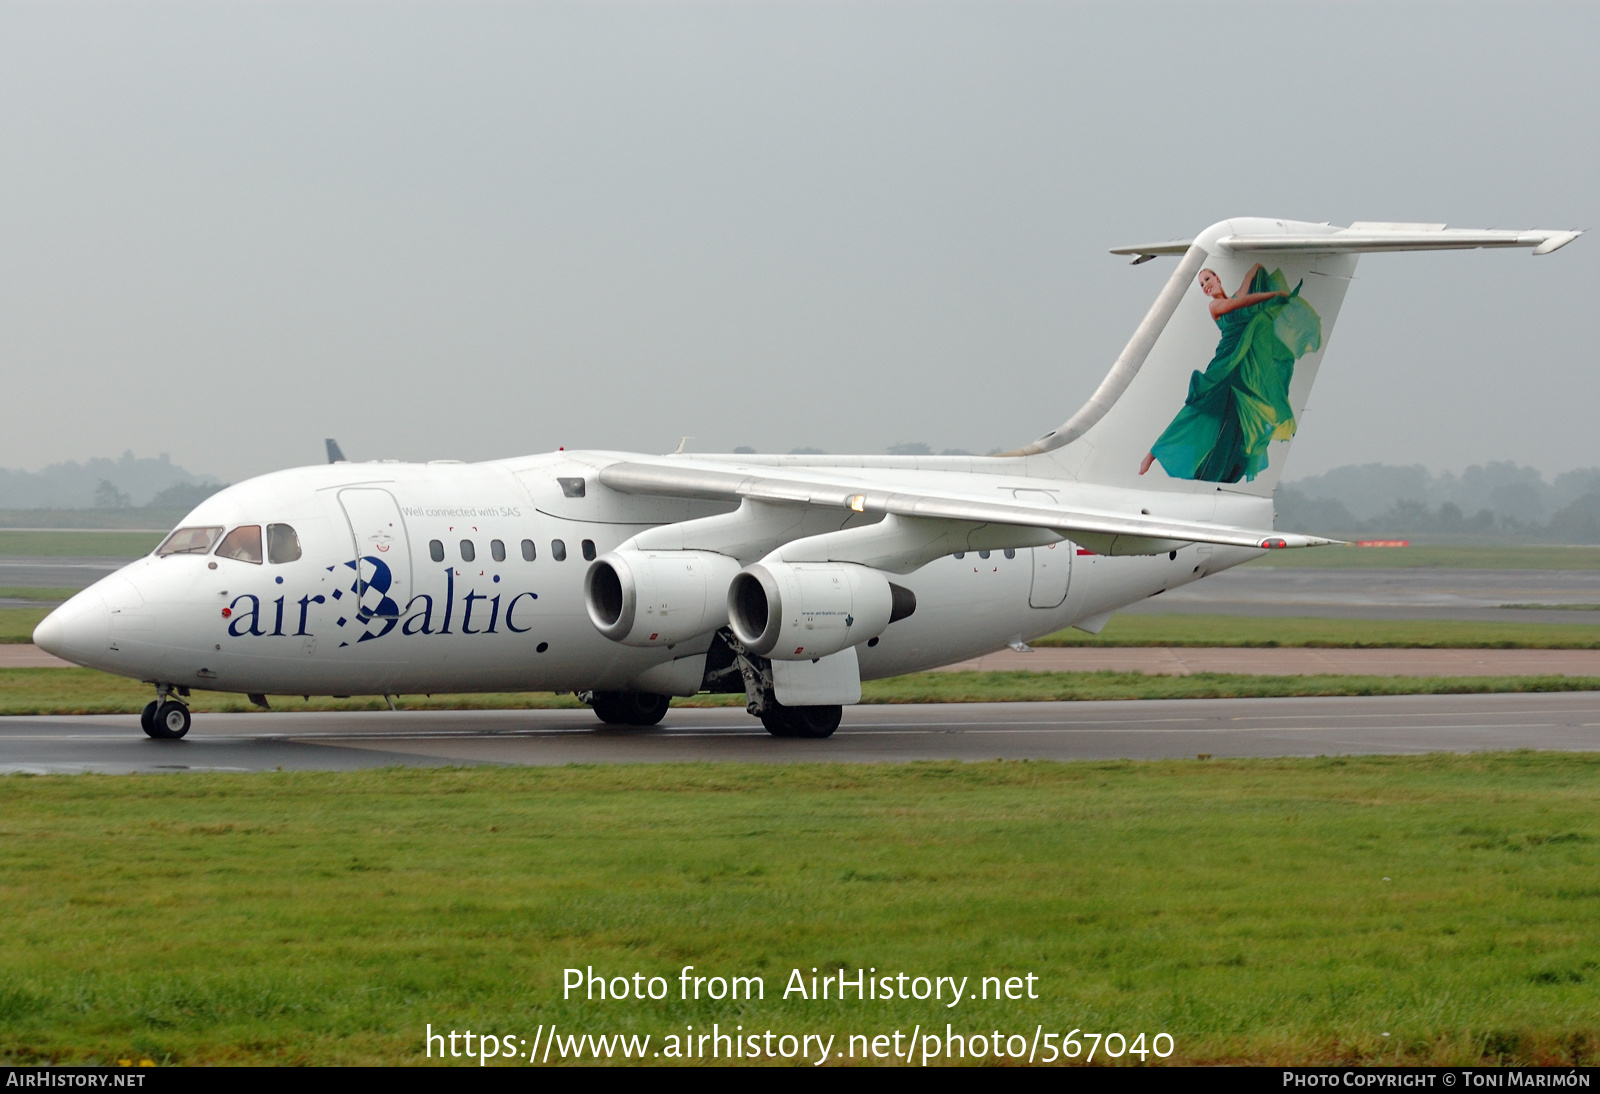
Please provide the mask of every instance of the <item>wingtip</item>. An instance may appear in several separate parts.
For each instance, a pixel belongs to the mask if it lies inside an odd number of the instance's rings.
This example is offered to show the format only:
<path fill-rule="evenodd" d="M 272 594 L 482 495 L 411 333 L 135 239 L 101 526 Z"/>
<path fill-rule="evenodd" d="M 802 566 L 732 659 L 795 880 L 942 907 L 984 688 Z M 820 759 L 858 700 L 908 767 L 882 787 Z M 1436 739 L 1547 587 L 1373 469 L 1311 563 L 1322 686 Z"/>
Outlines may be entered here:
<path fill-rule="evenodd" d="M 1572 230 L 1574 231 L 1553 232 L 1541 243 L 1534 247 L 1531 253 L 1535 256 L 1546 255 L 1558 250 L 1577 239 L 1580 235 L 1584 234 L 1584 230 Z"/>

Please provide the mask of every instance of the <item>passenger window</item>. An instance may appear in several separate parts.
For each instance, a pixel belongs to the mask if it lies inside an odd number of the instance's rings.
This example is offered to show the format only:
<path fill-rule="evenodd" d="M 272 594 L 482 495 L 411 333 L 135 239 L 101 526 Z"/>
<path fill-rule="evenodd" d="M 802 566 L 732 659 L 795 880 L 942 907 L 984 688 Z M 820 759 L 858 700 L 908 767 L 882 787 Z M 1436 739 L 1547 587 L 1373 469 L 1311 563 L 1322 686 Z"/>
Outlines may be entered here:
<path fill-rule="evenodd" d="M 1014 559 L 1016 556 L 1016 550 L 1013 548 L 1006 548 L 1003 553 L 1005 558 L 1010 559 Z"/>
<path fill-rule="evenodd" d="M 491 555 L 494 561 L 501 562 L 505 561 L 506 557 L 506 550 L 503 541 L 497 539 L 491 540 Z"/>
<path fill-rule="evenodd" d="M 260 526 L 248 525 L 236 528 L 223 539 L 216 550 L 217 556 L 260 565 L 263 560 L 261 530 Z"/>
<path fill-rule="evenodd" d="M 991 553 L 988 549 L 978 551 L 980 559 L 988 559 Z"/>
<path fill-rule="evenodd" d="M 957 552 L 952 556 L 958 560 L 964 559 L 965 555 L 965 552 Z"/>
<path fill-rule="evenodd" d="M 593 561 L 596 556 L 596 548 L 593 540 L 585 539 L 581 545 L 583 558 L 587 561 Z"/>
<path fill-rule="evenodd" d="M 525 561 L 534 561 L 536 557 L 536 548 L 534 542 L 530 539 L 523 539 L 521 542 L 521 550 L 522 556 Z"/>
<path fill-rule="evenodd" d="M 461 559 L 466 562 L 471 562 L 475 560 L 475 545 L 471 540 L 463 539 L 459 543 Z"/>
<path fill-rule="evenodd" d="M 208 552 L 224 529 L 214 526 L 180 528 L 171 533 L 155 552 L 157 557 L 183 553 L 194 554 L 203 554 Z"/>
<path fill-rule="evenodd" d="M 282 564 L 299 560 L 302 556 L 302 548 L 296 532 L 292 527 L 286 524 L 268 524 L 267 531 L 268 560 L 274 564 Z"/>
<path fill-rule="evenodd" d="M 565 561 L 566 557 L 566 548 L 563 540 L 559 539 L 554 539 L 551 544 L 551 554 L 553 559 L 558 562 Z"/>
<path fill-rule="evenodd" d="M 444 561 L 445 555 L 445 550 L 441 541 L 435 539 L 429 541 L 429 550 L 430 558 L 435 562 L 440 562 Z"/>

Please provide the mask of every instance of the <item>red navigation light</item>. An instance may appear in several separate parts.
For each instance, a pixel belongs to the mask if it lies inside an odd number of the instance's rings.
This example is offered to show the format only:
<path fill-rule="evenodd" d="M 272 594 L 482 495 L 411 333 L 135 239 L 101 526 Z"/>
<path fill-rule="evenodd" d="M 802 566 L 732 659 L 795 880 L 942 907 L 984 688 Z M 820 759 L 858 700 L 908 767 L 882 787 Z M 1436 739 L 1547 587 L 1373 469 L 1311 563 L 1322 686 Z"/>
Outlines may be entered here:
<path fill-rule="evenodd" d="M 1287 547 L 1286 541 L 1281 538 L 1269 538 L 1262 541 L 1260 546 L 1265 549 L 1282 549 Z"/>

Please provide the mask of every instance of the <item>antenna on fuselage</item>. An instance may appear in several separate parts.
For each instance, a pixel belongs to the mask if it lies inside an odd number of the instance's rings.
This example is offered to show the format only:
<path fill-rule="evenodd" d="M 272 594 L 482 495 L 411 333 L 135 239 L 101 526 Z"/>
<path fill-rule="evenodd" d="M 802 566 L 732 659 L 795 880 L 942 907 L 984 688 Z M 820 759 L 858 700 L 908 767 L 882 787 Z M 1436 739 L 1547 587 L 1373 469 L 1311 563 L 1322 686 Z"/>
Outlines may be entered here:
<path fill-rule="evenodd" d="M 343 462 L 348 462 L 336 440 L 328 437 L 325 441 L 326 449 L 329 463 L 332 464 Z"/>

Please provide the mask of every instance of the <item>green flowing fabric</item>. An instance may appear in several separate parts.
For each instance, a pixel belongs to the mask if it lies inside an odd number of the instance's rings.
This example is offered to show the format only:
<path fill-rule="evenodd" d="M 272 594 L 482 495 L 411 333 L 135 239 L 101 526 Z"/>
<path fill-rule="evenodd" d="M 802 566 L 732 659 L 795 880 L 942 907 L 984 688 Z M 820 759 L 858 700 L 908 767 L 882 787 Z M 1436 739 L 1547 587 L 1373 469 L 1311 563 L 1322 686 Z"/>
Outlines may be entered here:
<path fill-rule="evenodd" d="M 1193 371 L 1185 404 L 1150 450 L 1170 477 L 1228 483 L 1254 478 L 1267 467 L 1267 447 L 1272 440 L 1287 440 L 1295 434 L 1296 424 L 1288 396 L 1296 359 L 1321 347 L 1321 318 L 1299 295 L 1303 281 L 1286 297 L 1278 297 L 1229 312 L 1216 319 L 1222 334 L 1211 362 L 1204 371 Z M 1288 292 L 1287 281 L 1281 270 L 1257 270 L 1246 292 Z"/>

